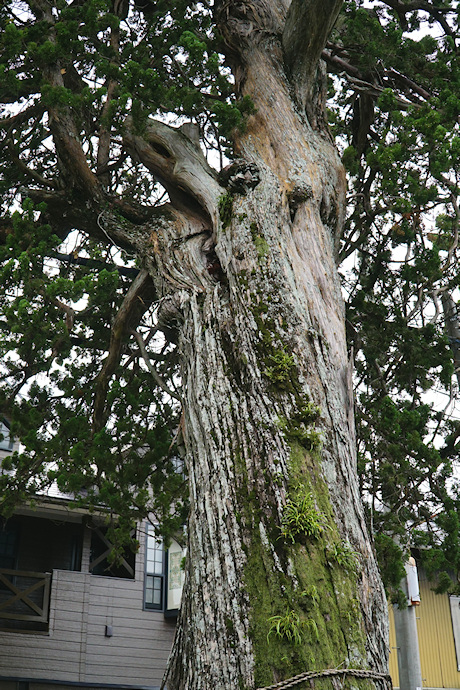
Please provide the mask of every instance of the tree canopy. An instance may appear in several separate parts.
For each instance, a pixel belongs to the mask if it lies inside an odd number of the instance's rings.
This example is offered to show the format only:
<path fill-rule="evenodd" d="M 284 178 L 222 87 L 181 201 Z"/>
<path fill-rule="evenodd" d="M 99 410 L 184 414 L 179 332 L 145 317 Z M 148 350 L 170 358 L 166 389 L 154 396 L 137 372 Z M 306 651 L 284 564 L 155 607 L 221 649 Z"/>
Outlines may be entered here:
<path fill-rule="evenodd" d="M 184 522 L 187 508 L 186 487 L 179 460 L 182 450 L 181 392 L 174 311 L 134 255 L 128 235 L 147 222 L 160 222 L 160 211 L 168 198 L 176 208 L 197 206 L 172 169 L 169 128 L 182 128 L 182 147 L 206 153 L 213 168 L 222 169 L 236 157 L 234 142 L 255 110 L 251 98 L 238 96 L 238 74 L 232 74 L 226 37 L 216 30 L 215 13 L 226 10 L 226 3 L 150 0 L 9 0 L 0 7 L 1 198 L 0 243 L 0 408 L 22 446 L 3 466 L 10 471 L 1 477 L 1 505 L 7 516 L 18 502 L 54 483 L 86 504 L 102 502 L 121 518 L 127 536 L 132 520 L 153 511 L 168 536 Z M 333 6 L 325 9 L 332 30 L 324 48 L 320 37 L 318 49 L 324 62 L 306 105 L 328 99 L 329 135 L 320 109 L 308 115 L 327 136 L 334 136 L 348 173 L 348 212 L 338 252 L 346 295 L 348 336 L 355 363 L 357 429 L 361 488 L 388 587 L 398 588 L 404 549 L 417 546 L 430 572 L 445 572 L 439 586 L 452 587 L 450 575 L 460 570 L 459 497 L 455 468 L 459 450 L 460 425 L 455 413 L 460 359 L 458 299 L 459 155 L 460 77 L 457 3 L 438 0 L 345 2 L 332 29 Z M 313 54 L 306 35 L 290 42 L 286 32 L 286 64 L 299 69 L 298 82 L 312 66 L 290 62 L 292 54 Z M 220 263 L 210 250 L 206 271 L 219 276 Z M 149 167 L 139 146 L 140 135 L 151 143 Z M 282 376 L 283 361 L 275 354 L 272 376 Z M 221 217 L 224 225 L 227 199 L 222 196 Z M 324 22 L 317 8 L 316 23 Z"/>
<path fill-rule="evenodd" d="M 345 262 L 348 338 L 355 351 L 358 441 L 362 489 L 368 500 L 369 520 L 380 550 L 382 569 L 388 584 L 396 585 L 402 570 L 394 567 L 395 543 L 406 549 L 416 546 L 431 577 L 438 573 L 440 590 L 453 585 L 446 572 L 455 578 L 459 568 L 458 515 L 458 391 L 458 212 L 458 9 L 455 3 L 389 3 L 379 6 L 347 5 L 324 54 L 330 68 L 341 73 L 343 90 L 337 95 L 333 119 L 350 179 L 349 213 L 340 253 Z M 348 269 L 347 257 L 353 257 L 353 268 Z"/>

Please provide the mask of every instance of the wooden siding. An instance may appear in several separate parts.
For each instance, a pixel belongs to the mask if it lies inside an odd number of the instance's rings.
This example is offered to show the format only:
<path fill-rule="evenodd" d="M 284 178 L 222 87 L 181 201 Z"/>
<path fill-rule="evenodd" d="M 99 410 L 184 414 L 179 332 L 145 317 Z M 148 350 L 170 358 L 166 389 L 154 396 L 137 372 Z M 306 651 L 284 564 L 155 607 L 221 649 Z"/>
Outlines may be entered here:
<path fill-rule="evenodd" d="M 165 620 L 162 612 L 143 611 L 144 553 L 142 547 L 136 557 L 136 578 L 132 580 L 92 575 L 88 573 L 54 569 L 51 592 L 49 634 L 34 633 L 0 632 L 0 676 L 77 682 L 158 686 L 161 682 L 174 635 L 174 623 Z M 106 625 L 112 626 L 113 637 L 105 637 Z"/>
<path fill-rule="evenodd" d="M 397 647 L 393 610 L 392 606 L 390 604 L 389 609 L 389 621 L 390 625 L 389 646 L 389 671 L 392 679 L 393 687 L 399 687 L 399 677 L 398 666 Z"/>
<path fill-rule="evenodd" d="M 427 581 L 419 570 L 420 582 L 421 605 L 417 609 L 417 625 L 423 685 L 424 688 L 439 688 L 460 689 L 460 673 L 457 669 L 457 664 L 448 594 L 437 595 L 430 589 L 433 585 Z M 397 666 L 397 654 L 390 653 L 390 671 L 394 687 L 399 687 L 399 682 Z M 390 609 L 390 645 L 391 653 L 396 645 L 393 616 Z"/>
<path fill-rule="evenodd" d="M 132 581 L 113 578 L 90 576 L 90 614 L 87 621 L 86 670 L 85 682 L 100 682 L 101 673 L 107 683 L 131 683 L 134 677 L 138 678 L 135 684 L 160 685 L 171 646 L 174 626 L 166 622 L 162 613 L 142 610 L 143 602 L 143 566 L 141 570 L 141 575 L 138 580 Z M 109 638 L 105 637 L 105 625 L 112 625 L 113 636 Z"/>
<path fill-rule="evenodd" d="M 422 670 L 422 678 L 426 687 L 445 688 L 460 688 L 460 674 L 457 670 L 457 666 L 450 609 L 448 595 L 437 595 L 431 590 L 432 585 L 425 580 L 420 579 L 421 605 L 418 610 L 418 618 L 417 622 Z"/>

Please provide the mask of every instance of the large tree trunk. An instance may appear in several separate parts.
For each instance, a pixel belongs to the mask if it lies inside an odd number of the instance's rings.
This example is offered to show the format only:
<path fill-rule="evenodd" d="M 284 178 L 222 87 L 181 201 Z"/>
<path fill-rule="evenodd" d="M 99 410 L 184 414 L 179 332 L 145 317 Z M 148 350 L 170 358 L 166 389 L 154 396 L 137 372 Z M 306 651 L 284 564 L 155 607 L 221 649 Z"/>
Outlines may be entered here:
<path fill-rule="evenodd" d="M 186 583 L 176 639 L 165 681 L 169 690 L 255 690 L 304 672 L 341 669 L 340 687 L 384 687 L 387 683 L 387 622 L 385 597 L 364 522 L 357 484 L 351 379 L 345 339 L 343 306 L 334 258 L 344 210 L 345 175 L 324 123 L 324 82 L 318 60 L 342 0 L 214 0 L 215 17 L 239 95 L 251 97 L 255 108 L 244 131 L 234 134 L 239 160 L 219 179 L 206 162 L 198 145 L 180 131 L 153 119 L 141 134 L 126 121 L 124 145 L 167 189 L 171 203 L 159 208 L 143 207 L 108 194 L 104 167 L 108 161 L 108 132 L 102 129 L 98 159 L 99 176 L 92 171 L 79 137 L 80 128 L 71 105 L 48 106 L 49 124 L 63 176 L 53 185 L 38 175 L 38 187 L 27 191 L 32 200 L 47 202 L 40 220 L 51 223 L 59 235 L 75 228 L 135 250 L 143 269 L 133 283 L 114 322 L 108 356 L 97 381 L 92 429 L 99 430 L 106 421 L 108 381 L 119 361 L 124 339 L 146 307 L 152 280 L 161 299 L 160 322 L 167 335 L 177 338 L 183 377 L 183 436 L 190 480 L 190 510 Z M 64 88 L 65 67 L 54 61 L 43 74 L 50 87 Z M 35 2 L 30 7 L 52 26 L 55 19 L 48 2 Z M 315 687 L 338 687 L 338 674 L 315 679 Z M 113 33 L 112 49 L 119 40 Z M 38 173 L 28 170 L 34 182 Z"/>
<path fill-rule="evenodd" d="M 198 154 L 190 157 L 190 142 L 183 138 L 175 150 L 161 126 L 153 126 L 149 141 L 162 144 L 147 151 L 145 141 L 129 135 L 126 142 L 155 173 L 161 151 L 168 147 L 171 179 L 162 176 L 176 210 L 150 237 L 150 272 L 163 298 L 163 327 L 179 334 L 184 390 L 184 437 L 190 482 L 191 506 L 186 584 L 182 609 L 166 682 L 168 689 L 261 688 L 304 671 L 352 667 L 377 673 L 376 677 L 358 681 L 356 674 L 344 673 L 345 687 L 384 687 L 387 658 L 386 602 L 365 525 L 357 484 L 350 364 L 347 357 L 342 300 L 333 251 L 342 222 L 345 185 L 343 168 L 321 122 L 320 79 L 308 66 L 323 45 L 313 45 L 314 57 L 302 67 L 289 60 L 293 21 L 282 3 L 256 2 L 249 4 L 223 3 L 217 14 L 241 95 L 250 95 L 257 109 L 236 142 L 241 161 L 233 166 L 220 186 Z M 324 516 L 325 528 L 310 536 L 303 522 L 298 529 L 286 526 L 286 505 L 306 519 Z M 335 676 L 315 680 L 315 687 L 335 687 Z M 283 636 L 281 626 L 288 613 L 294 623 Z M 279 35 L 286 25 L 284 55 Z M 289 79 L 304 68 L 306 79 Z M 177 172 L 181 154 L 188 163 Z M 331 3 L 331 16 L 341 3 Z"/>
<path fill-rule="evenodd" d="M 334 257 L 344 209 L 345 175 L 324 123 L 323 85 L 317 62 L 340 5 L 340 0 L 255 0 L 245 2 L 215 1 L 216 18 L 241 96 L 250 95 L 255 107 L 244 132 L 235 135 L 239 161 L 217 180 L 198 147 L 183 133 L 153 119 L 141 137 L 126 124 L 125 147 L 151 170 L 167 189 L 172 203 L 148 213 L 123 199 L 106 204 L 103 186 L 90 171 L 82 153 L 68 173 L 76 193 L 35 192 L 64 227 L 80 227 L 96 237 L 104 235 L 136 250 L 161 299 L 160 321 L 166 333 L 178 339 L 184 388 L 183 432 L 190 483 L 191 505 L 186 583 L 175 643 L 165 682 L 169 690 L 257 689 L 310 670 L 345 669 L 339 687 L 384 687 L 387 683 L 387 622 L 385 598 L 365 525 L 357 485 L 351 378 L 345 339 L 343 306 Z M 61 161 L 73 157 L 77 139 L 64 117 L 53 119 L 53 136 Z M 127 309 L 146 288 L 146 271 L 127 295 Z M 119 355 L 119 341 L 130 320 L 120 317 L 119 337 L 111 347 L 114 362 Z M 338 687 L 338 675 L 315 679 L 315 687 Z M 71 200 L 81 195 L 89 201 L 77 215 Z M 103 404 L 95 405 L 95 428 L 103 422 Z M 108 364 L 100 385 L 101 398 L 110 368 Z"/>

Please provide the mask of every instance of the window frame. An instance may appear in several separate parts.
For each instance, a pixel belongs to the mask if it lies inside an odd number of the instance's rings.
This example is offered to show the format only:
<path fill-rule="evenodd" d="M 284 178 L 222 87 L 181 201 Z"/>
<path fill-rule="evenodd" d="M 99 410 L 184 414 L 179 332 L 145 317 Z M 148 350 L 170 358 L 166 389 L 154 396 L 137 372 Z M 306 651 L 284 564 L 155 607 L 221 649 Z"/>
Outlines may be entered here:
<path fill-rule="evenodd" d="M 144 576 L 143 599 L 143 608 L 144 610 L 161 612 L 165 610 L 165 589 L 166 567 L 166 553 L 163 540 L 155 535 L 154 528 L 150 522 L 147 522 L 145 532 Z M 152 559 L 149 559 L 149 539 L 154 539 L 156 543 L 161 545 L 161 572 L 153 571 L 149 569 L 148 564 Z M 158 579 L 160 583 L 159 592 L 160 590 L 160 603 L 147 602 L 148 578 Z M 154 558 L 153 561 L 155 564 L 158 560 Z M 155 591 L 153 588 L 152 593 Z"/>
<path fill-rule="evenodd" d="M 7 453 L 12 451 L 14 447 L 14 440 L 11 435 L 10 428 L 4 419 L 0 419 L 0 435 L 4 437 L 0 441 L 0 452 L 7 452 Z"/>

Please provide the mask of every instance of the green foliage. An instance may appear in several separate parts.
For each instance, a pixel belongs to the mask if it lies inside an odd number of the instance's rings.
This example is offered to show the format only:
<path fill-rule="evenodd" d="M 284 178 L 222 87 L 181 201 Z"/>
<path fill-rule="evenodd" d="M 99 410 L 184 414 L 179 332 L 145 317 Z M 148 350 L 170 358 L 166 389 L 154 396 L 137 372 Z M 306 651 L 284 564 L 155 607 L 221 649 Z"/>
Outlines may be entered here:
<path fill-rule="evenodd" d="M 317 509 L 315 503 L 313 495 L 305 486 L 298 484 L 294 489 L 284 508 L 281 529 L 281 534 L 284 539 L 293 543 L 300 538 L 305 537 L 314 539 L 318 539 L 327 527 L 327 521 L 326 516 Z"/>
<path fill-rule="evenodd" d="M 353 146 L 348 146 L 343 152 L 342 156 L 342 160 L 343 164 L 348 172 L 353 175 L 358 174 L 359 170 L 359 161 L 356 150 Z"/>
<path fill-rule="evenodd" d="M 311 424 L 317 421 L 321 414 L 321 408 L 310 401 L 305 401 L 299 406 L 298 410 L 293 417 L 293 420 L 299 424 L 304 424 L 306 425 Z"/>
<path fill-rule="evenodd" d="M 437 584 L 434 589 L 437 594 L 441 594 L 447 592 L 452 589 L 452 577 L 448 573 L 444 571 L 436 572 L 436 576 Z"/>
<path fill-rule="evenodd" d="M 90 139 L 99 128 L 99 120 L 117 136 L 122 134 L 124 119 L 129 112 L 138 123 L 148 115 L 169 113 L 198 123 L 206 139 L 221 152 L 231 153 L 232 144 L 229 138 L 233 129 L 244 127 L 245 119 L 255 108 L 247 97 L 236 103 L 228 71 L 223 66 L 223 58 L 219 51 L 219 38 L 215 36 L 211 13 L 202 6 L 180 0 L 172 5 L 161 0 L 143 13 L 135 3 L 128 16 L 116 16 L 112 1 L 83 0 L 77 4 L 55 2 L 53 21 L 48 21 L 35 6 L 23 7 L 30 15 L 30 21 L 16 20 L 14 0 L 7 0 L 0 14 L 0 96 L 4 105 L 23 98 L 41 105 L 25 121 L 18 124 L 12 135 L 19 152 L 35 172 L 49 178 L 55 174 L 57 164 L 56 155 L 43 142 L 50 133 L 47 121 L 43 117 L 43 108 L 56 108 L 64 114 L 68 106 L 78 122 L 80 136 L 91 165 L 96 165 L 97 147 Z M 111 191 L 126 190 L 139 201 L 148 201 L 156 185 L 136 163 L 127 175 L 112 179 Z M 17 173 L 8 155 L 2 155 L 6 173 L 0 182 L 5 211 L 16 194 Z M 49 77 L 58 64 L 63 84 L 58 84 Z M 103 108 L 110 83 L 110 101 Z M 114 150 L 114 159 L 120 158 L 120 151 Z M 128 179 L 135 176 L 136 184 Z"/>
<path fill-rule="evenodd" d="M 302 629 L 306 626 L 306 621 L 302 621 L 297 613 L 293 610 L 288 609 L 284 616 L 279 615 L 270 617 L 268 620 L 270 626 L 267 638 L 273 633 L 280 638 L 284 638 L 289 642 L 299 646 L 302 642 Z"/>
<path fill-rule="evenodd" d="M 11 474 L 0 477 L 0 507 L 8 515 L 21 500 L 52 485 L 75 496 L 80 505 L 104 505 L 119 516 L 117 531 L 121 549 L 133 522 L 152 510 L 160 521 L 166 539 L 183 524 L 187 511 L 186 478 L 177 469 L 175 440 L 180 412 L 176 402 L 155 385 L 138 355 L 130 329 L 122 334 L 118 361 L 103 381 L 112 328 L 136 270 L 134 256 L 113 247 L 103 221 L 105 208 L 94 209 L 74 183 L 73 166 L 57 153 L 53 122 L 73 123 L 70 134 L 92 171 L 97 171 L 105 129 L 110 139 L 103 203 L 113 210 L 117 201 L 153 207 L 164 190 L 137 161 L 127 161 L 121 145 L 126 115 L 131 115 L 137 133 L 144 129 L 147 116 L 165 115 L 197 123 L 205 140 L 220 153 L 232 153 L 231 133 L 254 110 L 249 98 L 236 103 L 228 70 L 224 68 L 210 10 L 182 0 L 172 4 L 163 0 L 141 10 L 135 3 L 124 13 L 125 3 L 114 4 L 111 0 L 83 0 L 77 3 L 18 4 L 9 0 L 0 7 L 0 93 L 2 118 L 23 110 L 26 114 L 0 129 L 0 191 L 2 215 L 0 219 L 0 412 L 10 418 L 12 433 L 21 438 L 21 450 L 7 461 Z M 133 313 L 131 325 L 143 336 L 160 375 L 174 388 L 179 378 L 174 344 L 152 336 L 156 326 L 155 294 L 144 296 L 145 313 Z M 35 189 L 56 192 L 63 202 L 58 210 L 24 198 L 23 187 L 32 184 Z M 86 223 L 101 230 L 101 242 L 88 238 Z M 95 400 L 99 394 L 105 400 L 95 422 Z M 70 206 L 79 210 L 70 221 L 62 222 Z M 119 214 L 120 224 L 130 222 Z"/>
<path fill-rule="evenodd" d="M 60 250 L 61 241 L 47 225 L 36 224 L 37 209 L 26 198 L 22 211 L 15 211 L 11 218 L 12 229 L 0 250 L 0 334 L 1 372 L 5 384 L 0 391 L 0 408 L 10 421 L 12 434 L 21 440 L 21 449 L 9 458 L 5 466 L 11 472 L 0 477 L 0 510 L 6 517 L 12 513 L 18 502 L 53 485 L 66 494 L 73 494 L 79 506 L 105 506 L 120 517 L 111 528 L 116 546 L 114 558 L 129 541 L 133 523 L 152 511 L 162 520 L 162 532 L 167 540 L 183 524 L 188 509 L 185 477 L 177 471 L 177 460 L 170 451 L 179 411 L 158 391 L 152 391 L 150 376 L 127 351 L 108 381 L 103 424 L 98 429 L 93 422 L 94 394 L 109 344 L 110 327 L 131 282 L 110 263 L 110 257 L 97 244 L 86 242 L 83 251 L 92 253 L 94 267 L 63 262 L 60 266 L 47 258 Z M 165 349 L 164 372 L 176 372 L 173 350 L 169 347 L 169 360 Z"/>
<path fill-rule="evenodd" d="M 260 235 L 256 235 L 254 239 L 254 244 L 256 248 L 258 255 L 260 259 L 264 259 L 268 254 L 269 246 L 266 240 Z"/>
<path fill-rule="evenodd" d="M 256 222 L 250 224 L 251 235 L 259 257 L 262 261 L 267 255 L 269 250 L 269 246 L 267 242 L 263 236 L 259 233 Z"/>
<path fill-rule="evenodd" d="M 297 411 L 288 420 L 284 418 L 279 418 L 278 423 L 288 439 L 299 443 L 305 448 L 310 451 L 318 450 L 321 446 L 322 442 L 322 433 L 316 429 L 314 425 L 316 421 L 320 416 L 321 412 L 320 408 L 310 401 L 300 403 Z"/>
<path fill-rule="evenodd" d="M 320 638 L 320 635 L 318 626 L 316 621 L 314 618 L 310 618 L 306 620 L 305 624 L 312 634 L 313 637 L 316 642 L 319 642 Z"/>
<path fill-rule="evenodd" d="M 326 553 L 328 560 L 332 565 L 336 564 L 341 568 L 347 571 L 356 572 L 359 566 L 359 554 L 352 549 L 351 545 L 347 542 L 338 543 L 334 542 L 327 547 Z"/>
<path fill-rule="evenodd" d="M 289 381 L 292 370 L 295 366 L 294 358 L 283 349 L 278 349 L 269 354 L 267 358 L 269 365 L 264 370 L 264 374 L 275 386 L 282 387 Z"/>
<path fill-rule="evenodd" d="M 402 604 L 407 605 L 406 599 L 400 587 L 402 579 L 406 576 L 404 564 L 408 557 L 395 542 L 394 537 L 378 532 L 375 536 L 375 544 L 379 566 L 386 589 L 387 595 L 392 603 Z"/>
<path fill-rule="evenodd" d="M 230 225 L 233 215 L 233 194 L 227 193 L 220 197 L 218 206 L 220 218 L 222 223 L 222 227 L 224 230 Z"/>
<path fill-rule="evenodd" d="M 311 601 L 316 605 L 319 601 L 319 594 L 318 589 L 315 584 L 311 584 L 303 591 L 302 592 L 302 596 L 311 599 Z"/>
<path fill-rule="evenodd" d="M 303 641 L 303 633 L 306 629 L 310 631 L 314 640 L 319 643 L 319 631 L 318 626 L 314 618 L 301 619 L 299 615 L 293 610 L 287 609 L 285 615 L 281 615 L 273 616 L 268 619 L 270 625 L 267 637 L 268 641 L 273 632 L 277 637 L 295 645 L 300 645 Z"/>
<path fill-rule="evenodd" d="M 323 438 L 321 432 L 314 428 L 309 427 L 305 429 L 301 428 L 296 429 L 295 431 L 291 432 L 291 436 L 295 437 L 306 449 L 311 451 L 315 450 L 319 450 L 321 447 Z"/>
<path fill-rule="evenodd" d="M 343 272 L 347 306 L 348 339 L 354 351 L 358 453 L 362 493 L 366 501 L 368 521 L 375 538 L 384 579 L 391 596 L 398 596 L 403 553 L 390 545 L 393 539 L 405 547 L 420 548 L 420 558 L 433 578 L 436 569 L 456 573 L 460 567 L 455 522 L 446 516 L 460 513 L 458 478 L 454 469 L 460 454 L 453 437 L 458 438 L 458 380 L 454 373 L 455 342 L 448 332 L 449 317 L 445 312 L 442 295 L 450 295 L 458 302 L 458 207 L 460 76 L 457 54 L 458 16 L 452 3 L 443 4 L 442 14 L 451 28 L 451 36 L 437 39 L 430 26 L 439 26 L 440 16 L 430 10 L 426 16 L 416 10 L 391 11 L 385 4 L 376 3 L 370 8 L 358 2 L 347 3 L 329 42 L 330 53 L 354 68 L 344 74 L 330 62 L 336 81 L 329 106 L 334 129 L 348 174 L 350 199 L 340 253 L 345 262 Z M 356 78 L 379 87 L 359 93 L 352 82 Z"/>
<path fill-rule="evenodd" d="M 270 546 L 262 542 L 259 530 L 253 531 L 245 577 L 249 595 L 254 603 L 251 612 L 250 624 L 257 651 L 255 673 L 257 688 L 269 684 L 275 673 L 278 677 L 289 678 L 305 668 L 319 668 L 338 667 L 347 656 L 351 648 L 364 652 L 364 631 L 361 625 L 359 606 L 357 602 L 359 583 L 355 573 L 336 568 L 330 568 L 325 557 L 325 547 L 328 541 L 339 537 L 331 523 L 331 528 L 323 531 L 319 539 L 306 540 L 300 536 L 293 545 L 291 539 L 277 547 L 277 554 L 287 553 L 290 564 L 290 574 L 280 568 L 265 568 L 266 559 L 271 550 Z M 310 454 L 298 443 L 294 443 L 291 449 L 290 474 L 296 482 L 312 480 L 309 486 L 314 493 L 317 506 L 322 513 L 332 516 L 333 509 L 326 486 L 321 478 L 312 479 Z M 291 610 L 298 614 L 302 643 L 297 645 L 285 638 L 272 633 L 267 641 L 267 634 L 270 624 L 266 622 L 276 613 L 283 619 Z M 249 496 L 243 501 L 249 519 L 264 519 L 265 508 Z M 244 488 L 241 494 L 246 495 Z"/>
<path fill-rule="evenodd" d="M 93 421 L 95 396 L 110 344 L 110 331 L 133 277 L 115 267 L 136 268 L 134 256 L 111 246 L 103 214 L 128 202 L 143 210 L 154 208 L 164 190 L 136 160 L 128 159 L 122 143 L 126 116 L 131 115 L 137 133 L 144 130 L 148 116 L 167 117 L 176 124 L 190 120 L 199 126 L 203 142 L 220 156 L 233 155 L 233 136 L 255 109 L 249 97 L 238 101 L 208 4 L 182 1 L 131 4 L 128 14 L 110 0 L 48 3 L 50 15 L 37 3 L 6 1 L 0 6 L 0 101 L 1 105 L 0 190 L 0 410 L 11 419 L 13 432 L 22 438 L 21 451 L 6 462 L 12 474 L 1 478 L 2 510 L 10 513 L 17 501 L 52 484 L 77 494 L 82 502 L 103 501 L 116 512 L 126 507 L 125 533 L 134 518 L 154 507 L 171 534 L 186 512 L 183 475 L 176 472 L 172 446 L 180 416 L 175 402 L 155 386 L 137 354 L 132 334 L 123 333 L 120 358 L 107 380 L 100 424 Z M 450 318 L 443 310 L 443 296 L 450 295 L 458 303 L 460 134 L 460 75 L 458 55 L 458 11 L 452 3 L 437 3 L 422 10 L 403 3 L 394 9 L 383 3 L 347 2 L 328 41 L 329 93 L 329 118 L 348 173 L 349 206 L 341 243 L 348 337 L 355 356 L 358 461 L 366 512 L 388 589 L 397 594 L 404 554 L 393 541 L 418 549 L 429 576 L 460 570 L 460 490 L 456 470 L 460 455 L 458 412 L 446 403 L 458 397 L 459 344 L 447 330 Z M 104 181 L 103 208 L 93 208 L 75 182 L 72 167 L 56 150 L 55 122 L 73 123 L 72 137 L 92 173 Z M 295 359 L 280 343 L 272 343 L 272 333 L 262 318 L 263 303 L 256 320 L 264 339 L 260 349 L 264 374 L 280 394 L 297 394 Z M 175 347 L 151 335 L 156 326 L 155 294 L 148 296 L 145 312 L 135 320 L 163 377 L 173 386 L 179 377 Z M 321 435 L 314 425 L 321 413 L 310 404 L 281 423 L 287 439 L 313 452 L 321 445 Z M 255 225 L 250 228 L 260 267 L 267 265 L 267 241 Z M 218 206 L 224 229 L 232 220 L 233 198 L 226 193 Z M 108 158 L 101 167 L 97 156 L 106 133 L 110 142 Z M 58 199 L 54 206 L 39 204 L 39 195 Z M 98 228 L 100 240 L 89 239 L 88 229 Z M 120 224 L 131 222 L 120 212 Z"/>

